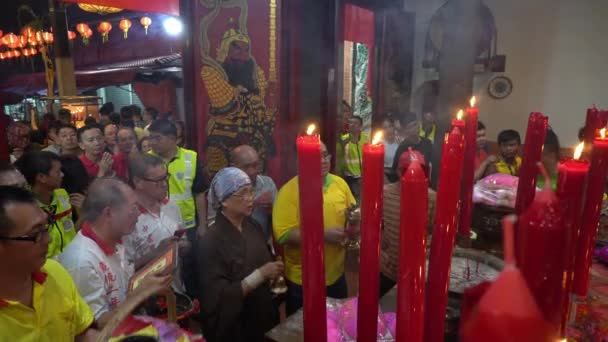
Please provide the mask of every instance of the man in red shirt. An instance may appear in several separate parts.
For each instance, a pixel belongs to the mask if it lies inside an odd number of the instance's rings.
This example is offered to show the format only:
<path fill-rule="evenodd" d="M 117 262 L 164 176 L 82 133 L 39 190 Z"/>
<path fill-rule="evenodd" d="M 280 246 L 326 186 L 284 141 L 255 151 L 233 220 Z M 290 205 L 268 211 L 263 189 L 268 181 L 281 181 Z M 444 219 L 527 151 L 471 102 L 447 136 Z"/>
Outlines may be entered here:
<path fill-rule="evenodd" d="M 80 148 L 85 152 L 79 157 L 84 166 L 90 178 L 114 176 L 124 179 L 127 179 L 127 161 L 123 159 L 104 151 L 105 149 L 105 139 L 100 127 L 97 125 L 85 125 L 78 130 L 78 139 Z"/>
<path fill-rule="evenodd" d="M 482 178 L 489 164 L 496 162 L 496 156 L 488 156 L 487 149 L 487 145 L 486 128 L 484 124 L 480 121 L 478 121 L 477 126 L 477 146 L 475 158 L 474 162 L 475 172 L 475 180 Z"/>

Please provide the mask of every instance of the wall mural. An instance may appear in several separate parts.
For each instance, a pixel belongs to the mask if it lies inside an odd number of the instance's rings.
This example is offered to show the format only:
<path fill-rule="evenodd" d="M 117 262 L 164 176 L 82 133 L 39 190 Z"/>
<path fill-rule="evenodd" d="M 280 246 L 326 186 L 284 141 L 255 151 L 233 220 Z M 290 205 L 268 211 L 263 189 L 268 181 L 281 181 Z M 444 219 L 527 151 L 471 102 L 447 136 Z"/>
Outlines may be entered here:
<path fill-rule="evenodd" d="M 205 118 L 206 140 L 204 147 L 204 156 L 207 161 L 208 170 L 212 175 L 229 164 L 229 151 L 240 144 L 248 144 L 256 148 L 264 162 L 274 153 L 273 133 L 276 119 L 277 65 L 276 55 L 277 7 L 276 0 L 265 1 L 253 0 L 200 0 L 203 15 L 200 20 L 198 48 L 200 56 L 200 75 L 203 85 L 202 90 L 206 97 L 194 101 L 208 101 L 201 108 Z M 254 23 L 248 23 L 250 6 L 254 7 L 252 11 L 256 15 L 251 17 Z"/>

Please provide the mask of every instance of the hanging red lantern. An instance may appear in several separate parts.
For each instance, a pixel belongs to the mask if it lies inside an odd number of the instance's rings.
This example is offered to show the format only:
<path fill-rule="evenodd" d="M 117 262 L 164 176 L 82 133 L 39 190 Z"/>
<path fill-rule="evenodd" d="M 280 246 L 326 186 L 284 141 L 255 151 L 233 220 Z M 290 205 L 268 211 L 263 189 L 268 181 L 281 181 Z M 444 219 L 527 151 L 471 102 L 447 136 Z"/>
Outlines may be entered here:
<path fill-rule="evenodd" d="M 53 34 L 49 32 L 43 32 L 42 36 L 45 43 L 49 44 L 53 43 L 54 39 Z"/>
<path fill-rule="evenodd" d="M 144 25 L 145 32 L 146 36 L 148 32 L 148 27 L 150 26 L 152 22 L 151 18 L 145 16 L 140 19 L 140 22 L 143 27 Z"/>
<path fill-rule="evenodd" d="M 3 40 L 4 44 L 9 46 L 17 43 L 18 39 L 16 35 L 12 33 L 9 33 L 3 37 Z"/>
<path fill-rule="evenodd" d="M 20 57 L 21 55 L 20 51 L 18 50 L 13 50 L 13 54 L 12 52 L 13 57 Z"/>
<path fill-rule="evenodd" d="M 89 38 L 93 35 L 93 31 L 89 28 L 88 28 L 86 33 L 86 37 Z"/>
<path fill-rule="evenodd" d="M 131 26 L 132 26 L 132 22 L 128 19 L 123 19 L 119 22 L 119 26 L 120 28 L 123 32 L 124 33 L 123 36 L 124 39 L 127 39 L 128 35 L 128 31 Z"/>
<path fill-rule="evenodd" d="M 26 57 L 28 57 L 30 55 L 29 50 L 30 49 L 25 49 L 22 51 L 22 55 Z"/>
<path fill-rule="evenodd" d="M 0 52 L 0 60 L 3 60 L 8 57 L 6 55 L 5 52 Z"/>
<path fill-rule="evenodd" d="M 28 39 L 34 36 L 36 32 L 32 27 L 26 26 L 21 30 L 22 35 Z"/>
<path fill-rule="evenodd" d="M 76 33 L 72 31 L 68 31 L 68 39 L 70 40 L 74 40 L 76 37 Z"/>
<path fill-rule="evenodd" d="M 108 39 L 109 32 L 111 31 L 112 27 L 112 26 L 109 22 L 105 21 L 101 21 L 103 22 L 100 22 L 97 28 L 97 30 L 102 36 L 102 42 L 104 43 L 109 40 Z"/>
<path fill-rule="evenodd" d="M 18 36 L 18 40 L 17 45 L 18 47 L 22 48 L 26 46 L 28 41 L 27 42 L 27 37 L 26 37 L 22 35 L 20 36 Z"/>
<path fill-rule="evenodd" d="M 46 53 L 47 49 L 46 46 L 42 45 L 41 46 L 38 51 L 42 54 Z"/>
<path fill-rule="evenodd" d="M 31 56 L 35 55 L 39 52 L 36 50 L 37 49 L 33 47 L 29 49 L 29 52 Z"/>
<path fill-rule="evenodd" d="M 91 31 L 89 27 L 86 23 L 78 23 L 76 27 L 77 32 L 81 34 L 82 40 L 85 45 L 88 44 L 88 38 L 91 36 L 88 36 L 86 32 Z"/>

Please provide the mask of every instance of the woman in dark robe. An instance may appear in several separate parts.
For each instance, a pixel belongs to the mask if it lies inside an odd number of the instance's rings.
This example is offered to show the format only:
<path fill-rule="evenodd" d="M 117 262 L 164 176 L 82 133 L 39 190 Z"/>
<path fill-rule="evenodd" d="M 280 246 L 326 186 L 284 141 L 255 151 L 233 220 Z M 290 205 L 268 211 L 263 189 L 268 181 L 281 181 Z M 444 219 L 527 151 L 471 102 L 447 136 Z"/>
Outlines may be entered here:
<path fill-rule="evenodd" d="M 278 311 L 273 303 L 269 282 L 283 273 L 283 266 L 282 262 L 273 262 L 260 227 L 250 216 L 253 208 L 254 191 L 249 178 L 241 169 L 229 167 L 219 171 L 212 181 L 209 198 L 212 206 L 218 210 L 215 222 L 200 240 L 198 250 L 200 270 L 201 308 L 201 322 L 204 336 L 208 342 L 219 342 L 264 341 L 264 334 L 278 323 Z"/>

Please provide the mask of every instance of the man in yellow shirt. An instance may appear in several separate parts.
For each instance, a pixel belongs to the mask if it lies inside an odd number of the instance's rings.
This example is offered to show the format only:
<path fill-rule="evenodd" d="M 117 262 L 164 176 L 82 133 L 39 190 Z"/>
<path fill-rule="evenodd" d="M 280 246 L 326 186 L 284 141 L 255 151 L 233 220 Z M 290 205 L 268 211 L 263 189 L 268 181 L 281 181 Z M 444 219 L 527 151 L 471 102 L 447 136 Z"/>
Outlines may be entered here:
<path fill-rule="evenodd" d="M 329 173 L 331 156 L 328 152 L 326 146 L 322 143 L 322 173 L 324 178 L 323 191 L 323 203 L 325 250 L 325 268 L 326 290 L 327 296 L 334 298 L 345 298 L 347 294 L 347 286 L 344 271 L 345 252 L 342 244 L 346 237 L 345 233 L 346 215 L 347 209 L 356 202 L 346 182 L 341 178 Z M 286 311 L 288 315 L 297 311 L 302 305 L 302 273 L 301 252 L 300 248 L 301 240 L 299 225 L 300 220 L 298 178 L 297 176 L 286 183 L 279 191 L 273 208 L 273 231 L 275 239 L 284 247 L 285 276 L 288 288 L 286 303 Z M 359 218 L 353 218 L 354 222 Z"/>
<path fill-rule="evenodd" d="M 0 186 L 0 280 L 0 341 L 94 341 L 98 332 L 92 328 L 94 320 L 91 310 L 79 294 L 70 276 L 60 264 L 51 259 L 47 260 L 46 256 L 49 243 L 48 216 L 39 206 L 33 194 L 20 187 Z"/>
<path fill-rule="evenodd" d="M 496 158 L 487 158 L 495 162 L 492 164 L 488 165 L 484 176 L 486 176 L 497 173 L 507 174 L 513 176 L 518 176 L 522 161 L 522 158 L 518 155 L 521 144 L 521 139 L 519 133 L 514 130 L 508 129 L 500 132 L 497 139 L 500 150 L 500 155 Z"/>

